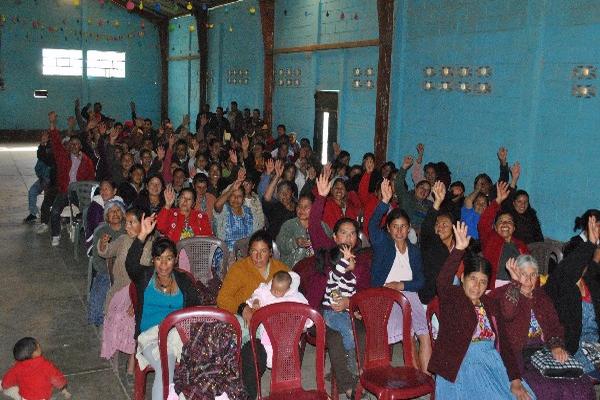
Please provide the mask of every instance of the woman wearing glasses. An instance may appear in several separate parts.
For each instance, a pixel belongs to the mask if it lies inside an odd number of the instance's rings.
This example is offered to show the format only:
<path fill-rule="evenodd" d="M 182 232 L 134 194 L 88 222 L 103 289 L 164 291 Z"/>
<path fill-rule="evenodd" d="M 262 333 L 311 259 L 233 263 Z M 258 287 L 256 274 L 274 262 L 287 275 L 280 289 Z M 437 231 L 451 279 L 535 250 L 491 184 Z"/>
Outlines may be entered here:
<path fill-rule="evenodd" d="M 177 254 L 175 244 L 168 238 L 159 238 L 154 241 L 151 252 L 153 267 L 143 266 L 140 262 L 145 242 L 155 228 L 156 218 L 154 214 L 149 217 L 143 218 L 140 231 L 127 253 L 126 263 L 126 269 L 131 281 L 135 284 L 137 301 L 135 305 L 135 337 L 137 341 L 137 359 L 142 370 L 149 364 L 155 369 L 155 377 L 152 389 L 152 400 L 162 399 L 163 393 L 161 366 L 158 348 L 158 326 L 172 312 L 183 308 L 200 305 L 199 295 L 194 285 L 192 276 L 176 268 L 177 260 Z M 168 347 L 169 379 L 172 383 L 176 356 L 177 356 L 174 344 L 178 341 L 170 333 Z"/>
<path fill-rule="evenodd" d="M 243 318 L 246 329 L 255 310 L 246 304 L 246 300 L 250 298 L 255 289 L 262 283 L 268 283 L 278 271 L 289 271 L 287 266 L 278 260 L 272 258 L 272 240 L 266 232 L 261 230 L 254 233 L 249 239 L 248 256 L 234 263 L 229 269 L 225 277 L 217 298 L 217 306 L 232 313 L 237 314 Z M 243 378 L 245 387 L 251 399 L 256 398 L 257 392 L 256 377 L 251 346 L 249 341 L 244 343 L 241 350 Z M 266 368 L 266 353 L 259 340 L 256 344 L 259 357 L 259 370 L 261 377 Z"/>

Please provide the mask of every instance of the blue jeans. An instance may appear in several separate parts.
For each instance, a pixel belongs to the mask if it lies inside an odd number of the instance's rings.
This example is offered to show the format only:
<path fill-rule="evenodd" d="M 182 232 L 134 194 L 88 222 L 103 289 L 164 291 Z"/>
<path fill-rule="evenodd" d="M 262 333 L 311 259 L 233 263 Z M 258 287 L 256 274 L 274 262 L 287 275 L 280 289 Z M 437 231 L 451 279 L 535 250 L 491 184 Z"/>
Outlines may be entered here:
<path fill-rule="evenodd" d="M 355 347 L 355 345 L 351 322 L 349 313 L 346 311 L 337 312 L 331 309 L 323 309 L 323 316 L 327 327 L 339 333 L 342 337 L 343 345 L 345 350 L 353 350 Z"/>
<path fill-rule="evenodd" d="M 28 195 L 28 202 L 29 214 L 37 216 L 39 211 L 37 205 L 37 197 L 42 193 L 44 189 L 43 189 L 41 181 L 39 179 L 29 188 Z"/>

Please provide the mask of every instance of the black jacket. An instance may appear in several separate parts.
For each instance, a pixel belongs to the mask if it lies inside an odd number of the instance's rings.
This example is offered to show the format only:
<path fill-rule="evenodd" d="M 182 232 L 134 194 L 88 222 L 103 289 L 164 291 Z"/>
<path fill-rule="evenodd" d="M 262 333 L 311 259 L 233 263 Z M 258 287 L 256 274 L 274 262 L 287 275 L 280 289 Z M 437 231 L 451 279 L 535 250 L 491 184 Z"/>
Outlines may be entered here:
<path fill-rule="evenodd" d="M 592 257 L 596 248 L 594 244 L 588 242 L 580 245 L 567 257 L 560 262 L 544 287 L 546 292 L 553 302 L 561 323 L 564 328 L 566 350 L 571 354 L 575 354 L 579 347 L 579 343 L 582 327 L 582 317 L 581 292 L 576 284 L 583 275 L 583 279 L 590 291 L 597 321 L 600 321 L 600 265 L 593 261 Z"/>
<path fill-rule="evenodd" d="M 128 252 L 126 260 L 126 269 L 129 276 L 136 288 L 137 302 L 135 309 L 135 320 L 136 322 L 135 331 L 136 340 L 140 333 L 140 326 L 144 303 L 144 293 L 154 274 L 154 268 L 150 266 L 144 266 L 140 264 L 140 259 L 143 251 L 144 243 L 136 238 L 133 242 Z M 173 275 L 177 284 L 183 295 L 184 308 L 199 305 L 201 304 L 197 291 L 189 274 L 183 271 L 173 269 Z"/>
<path fill-rule="evenodd" d="M 432 207 L 429 210 L 421 226 L 420 246 L 423 263 L 423 271 L 425 278 L 425 286 L 418 292 L 420 300 L 424 304 L 428 304 L 436 295 L 436 281 L 441 269 L 450 253 L 447 247 L 435 232 L 435 225 L 439 212 Z"/>

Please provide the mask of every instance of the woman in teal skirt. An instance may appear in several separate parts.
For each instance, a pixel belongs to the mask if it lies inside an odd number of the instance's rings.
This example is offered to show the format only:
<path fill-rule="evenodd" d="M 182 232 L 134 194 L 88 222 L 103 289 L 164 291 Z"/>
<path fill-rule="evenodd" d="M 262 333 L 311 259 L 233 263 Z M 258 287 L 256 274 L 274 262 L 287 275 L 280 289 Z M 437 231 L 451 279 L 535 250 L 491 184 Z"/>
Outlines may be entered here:
<path fill-rule="evenodd" d="M 453 400 L 479 398 L 488 400 L 503 399 L 533 400 L 535 397 L 530 389 L 521 379 L 517 360 L 511 351 L 507 336 L 503 332 L 503 321 L 494 301 L 485 294 L 491 272 L 491 266 L 484 258 L 466 251 L 470 239 L 467 235 L 467 229 L 464 223 L 459 222 L 453 229 L 455 234 L 455 247 L 450 254 L 437 278 L 437 289 L 440 302 L 440 326 L 432 357 L 429 364 L 429 370 L 436 375 L 435 400 Z M 462 260 L 464 265 L 464 273 L 461 279 L 461 286 L 453 286 L 453 280 Z"/>

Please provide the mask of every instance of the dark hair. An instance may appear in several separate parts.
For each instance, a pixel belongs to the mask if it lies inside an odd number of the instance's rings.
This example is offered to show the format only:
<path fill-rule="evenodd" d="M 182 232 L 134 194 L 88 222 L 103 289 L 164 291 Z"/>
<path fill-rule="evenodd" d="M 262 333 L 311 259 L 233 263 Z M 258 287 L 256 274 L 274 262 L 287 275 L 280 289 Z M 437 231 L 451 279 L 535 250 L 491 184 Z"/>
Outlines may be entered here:
<path fill-rule="evenodd" d="M 307 199 L 311 201 L 313 204 L 315 197 L 312 192 L 306 192 L 302 194 L 301 193 L 298 199 L 298 203 L 299 202 L 303 199 Z"/>
<path fill-rule="evenodd" d="M 181 145 L 183 145 L 187 148 L 188 147 L 188 143 L 183 139 L 179 139 L 179 141 L 178 139 L 174 146 L 176 148 Z"/>
<path fill-rule="evenodd" d="M 292 282 L 292 278 L 290 274 L 286 271 L 281 270 L 283 271 L 279 271 L 273 275 L 272 281 L 275 282 L 286 282 L 290 286 Z"/>
<path fill-rule="evenodd" d="M 145 171 L 142 165 L 140 164 L 133 164 L 129 171 L 130 176 L 136 170 L 141 170 L 144 175 L 145 173 Z"/>
<path fill-rule="evenodd" d="M 494 219 L 494 224 L 496 224 L 499 218 L 503 215 L 510 215 L 514 223 L 514 218 L 512 213 L 509 211 L 501 209 L 496 215 Z"/>
<path fill-rule="evenodd" d="M 145 117 L 144 122 L 150 122 L 150 124 L 152 124 L 152 120 L 150 118 L 146 118 Z"/>
<path fill-rule="evenodd" d="M 329 249 L 319 248 L 315 253 L 315 270 L 322 274 L 324 273 L 328 264 L 337 260 L 340 254 L 339 246 L 334 247 Z M 358 236 L 359 229 L 359 225 L 357 221 L 348 217 L 343 217 L 338 219 L 333 228 L 333 233 L 337 233 L 340 229 L 342 225 L 346 223 L 350 223 L 354 226 Z"/>
<path fill-rule="evenodd" d="M 482 193 L 478 193 L 475 197 L 474 201 L 473 199 L 473 204 L 481 197 L 485 199 L 487 204 L 489 205 L 489 200 L 488 196 Z"/>
<path fill-rule="evenodd" d="M 513 198 L 515 199 L 520 196 L 524 195 L 525 196 L 529 199 L 529 195 L 525 190 L 521 189 L 520 189 L 516 191 Z"/>
<path fill-rule="evenodd" d="M 454 181 L 450 186 L 450 188 L 454 187 L 458 187 L 462 189 L 463 193 L 466 191 L 465 187 L 462 181 Z"/>
<path fill-rule="evenodd" d="M 278 124 L 280 125 L 277 125 L 277 129 L 282 128 L 285 132 L 286 130 L 286 125 L 282 124 Z"/>
<path fill-rule="evenodd" d="M 368 158 L 376 159 L 375 158 L 374 153 L 368 152 L 364 154 L 362 158 L 363 161 L 367 159 Z"/>
<path fill-rule="evenodd" d="M 118 188 L 117 187 L 115 183 L 112 179 L 103 179 L 100 183 L 101 186 L 103 183 L 107 183 L 114 189 Z"/>
<path fill-rule="evenodd" d="M 175 168 L 172 174 L 173 177 L 177 172 L 181 172 L 185 175 L 183 176 L 187 176 L 187 175 L 184 169 L 180 167 L 176 167 L 178 168 Z"/>
<path fill-rule="evenodd" d="M 281 180 L 277 185 L 276 190 L 278 193 L 281 189 L 285 188 L 289 189 L 294 195 L 294 188 L 291 181 Z"/>
<path fill-rule="evenodd" d="M 436 175 L 437 179 L 444 183 L 445 187 L 449 187 L 451 183 L 451 172 L 449 168 L 445 162 L 441 161 L 436 163 L 434 167 L 436 171 Z"/>
<path fill-rule="evenodd" d="M 339 154 L 337 158 L 338 160 L 344 157 L 346 157 L 350 158 L 350 155 L 348 151 L 342 150 Z"/>
<path fill-rule="evenodd" d="M 81 140 L 79 136 L 77 135 L 71 135 L 69 138 L 69 142 L 73 141 L 74 140 L 78 140 L 81 144 Z"/>
<path fill-rule="evenodd" d="M 132 207 L 126 211 L 126 214 L 129 214 L 135 216 L 137 220 L 141 222 L 142 218 L 143 213 L 144 215 L 144 210 L 140 208 L 136 207 Z"/>
<path fill-rule="evenodd" d="M 271 251 L 273 247 L 273 241 L 271 237 L 267 231 L 263 230 L 257 230 L 250 238 L 248 244 L 248 250 L 255 242 L 259 242 L 261 241 L 267 244 L 268 247 Z"/>
<path fill-rule="evenodd" d="M 410 225 L 410 219 L 406 211 L 400 208 L 394 208 L 388 215 L 386 219 L 386 226 L 389 228 L 391 224 L 394 220 L 402 218 L 406 220 L 409 225 Z"/>
<path fill-rule="evenodd" d="M 37 348 L 39 342 L 35 338 L 31 337 L 25 337 L 17 341 L 13 348 L 13 356 L 16 361 L 22 361 L 26 360 L 31 359 L 33 354 Z"/>
<path fill-rule="evenodd" d="M 395 166 L 394 162 L 390 161 L 388 161 L 384 163 L 381 168 L 383 169 L 384 167 L 388 166 L 390 167 L 392 171 L 397 170 L 396 166 Z"/>
<path fill-rule="evenodd" d="M 203 173 L 197 173 L 194 177 L 192 183 L 193 187 L 194 186 L 199 183 L 205 183 L 208 185 L 209 185 L 209 181 L 207 176 Z"/>
<path fill-rule="evenodd" d="M 256 112 L 260 114 L 260 110 L 256 108 L 252 110 L 254 111 L 252 112 Z"/>
<path fill-rule="evenodd" d="M 335 186 L 338 182 L 342 183 L 347 192 L 347 189 L 348 191 L 346 184 L 346 180 L 342 177 L 337 177 L 333 182 L 331 187 Z"/>
<path fill-rule="evenodd" d="M 152 156 L 152 152 L 148 149 L 147 148 L 143 148 L 142 150 L 141 148 L 139 155 L 141 159 L 145 154 L 150 154 L 148 155 Z M 152 140 L 149 138 L 145 139 L 143 140 Z"/>
<path fill-rule="evenodd" d="M 234 106 L 234 104 L 237 108 L 238 104 L 236 101 L 231 101 L 231 106 Z"/>
<path fill-rule="evenodd" d="M 146 176 L 145 183 L 146 187 L 147 187 L 150 181 L 154 178 L 155 178 L 159 179 L 162 185 L 163 191 L 165 187 L 165 183 L 164 179 L 161 174 L 157 173 L 153 173 Z"/>
<path fill-rule="evenodd" d="M 436 218 L 436 220 L 442 217 L 448 218 L 453 226 L 455 223 L 455 218 L 453 214 L 448 210 L 441 209 Z"/>
<path fill-rule="evenodd" d="M 152 247 L 151 254 L 153 258 L 162 255 L 165 251 L 170 250 L 176 257 L 177 253 L 176 246 L 173 241 L 166 237 L 160 237 L 153 242 Z"/>
<path fill-rule="evenodd" d="M 428 184 L 431 188 L 431 184 L 425 179 L 424 179 L 420 181 L 415 185 L 415 189 L 419 187 L 424 184 Z"/>
<path fill-rule="evenodd" d="M 473 187 L 475 188 L 479 180 L 482 179 L 486 180 L 489 185 L 492 186 L 493 184 L 492 179 L 486 173 L 482 173 L 478 175 L 477 175 L 474 180 Z"/>
<path fill-rule="evenodd" d="M 424 173 L 427 169 L 432 168 L 433 168 L 437 176 L 437 171 L 436 164 L 432 162 L 428 162 L 430 163 L 425 164 L 423 168 Z"/>
<path fill-rule="evenodd" d="M 184 192 L 188 192 L 192 194 L 193 199 L 192 200 L 193 204 L 195 204 L 196 200 L 196 192 L 193 188 L 189 187 L 186 187 L 182 188 L 179 194 L 180 195 L 184 193 Z"/>
<path fill-rule="evenodd" d="M 121 122 L 117 122 L 112 126 L 114 127 L 121 126 L 119 127 L 123 128 L 123 124 Z"/>
<path fill-rule="evenodd" d="M 575 231 L 580 230 L 586 230 L 587 232 L 587 226 L 589 218 L 592 216 L 596 217 L 597 221 L 600 221 L 600 210 L 596 209 L 588 209 L 582 216 L 578 217 L 575 218 L 574 226 L 573 230 Z"/>
<path fill-rule="evenodd" d="M 492 273 L 492 265 L 485 258 L 474 252 L 469 250 L 466 253 L 463 259 L 464 269 L 464 277 L 466 277 L 472 273 L 476 272 L 480 272 L 486 275 L 490 281 Z"/>

